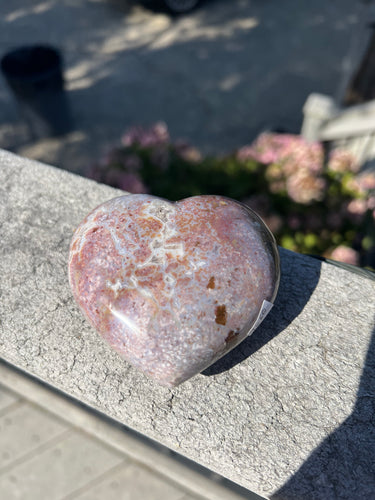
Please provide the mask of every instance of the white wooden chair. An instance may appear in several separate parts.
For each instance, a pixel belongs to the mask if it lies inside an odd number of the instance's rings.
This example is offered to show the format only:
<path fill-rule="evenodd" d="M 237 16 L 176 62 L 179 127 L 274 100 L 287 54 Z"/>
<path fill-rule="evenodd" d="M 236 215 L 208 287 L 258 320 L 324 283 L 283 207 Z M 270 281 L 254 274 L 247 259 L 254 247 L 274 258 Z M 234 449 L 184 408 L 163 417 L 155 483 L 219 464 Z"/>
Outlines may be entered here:
<path fill-rule="evenodd" d="M 309 95 L 303 108 L 304 118 L 301 133 L 302 136 L 309 141 L 321 141 L 329 144 L 331 148 L 338 148 L 347 150 L 353 153 L 361 165 L 368 165 L 375 161 L 375 100 L 362 104 L 356 105 L 346 108 L 339 108 L 332 97 L 314 93 Z"/>

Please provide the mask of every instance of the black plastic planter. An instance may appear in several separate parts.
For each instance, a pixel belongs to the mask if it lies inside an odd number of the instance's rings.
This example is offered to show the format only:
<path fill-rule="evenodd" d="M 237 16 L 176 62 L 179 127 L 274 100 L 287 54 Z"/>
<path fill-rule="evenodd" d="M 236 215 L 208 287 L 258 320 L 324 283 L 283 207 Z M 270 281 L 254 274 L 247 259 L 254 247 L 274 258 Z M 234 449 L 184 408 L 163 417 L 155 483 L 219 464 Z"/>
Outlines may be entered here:
<path fill-rule="evenodd" d="M 72 124 L 67 99 L 64 89 L 64 84 L 62 68 L 62 59 L 60 53 L 55 49 L 49 46 L 35 45 L 37 46 L 21 47 L 6 54 L 1 61 L 1 70 L 9 86 L 13 92 L 20 107 L 22 115 L 27 123 L 34 138 L 39 138 L 60 135 L 70 131 Z"/>

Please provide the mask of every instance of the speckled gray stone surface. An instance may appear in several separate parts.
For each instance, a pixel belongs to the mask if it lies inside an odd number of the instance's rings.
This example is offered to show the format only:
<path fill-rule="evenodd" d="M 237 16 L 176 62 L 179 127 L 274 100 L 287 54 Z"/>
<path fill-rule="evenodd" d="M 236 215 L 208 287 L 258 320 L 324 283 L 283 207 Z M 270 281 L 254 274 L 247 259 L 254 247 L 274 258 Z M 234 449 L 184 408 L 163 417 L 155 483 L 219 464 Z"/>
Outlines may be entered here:
<path fill-rule="evenodd" d="M 264 496 L 275 498 L 331 499 L 338 498 L 370 498 L 375 490 L 375 282 L 327 263 L 282 250 L 282 280 L 274 309 L 255 333 L 216 365 L 173 390 L 157 386 L 120 359 L 87 324 L 74 302 L 68 285 L 67 272 L 68 247 L 74 229 L 85 215 L 98 204 L 119 194 L 117 191 L 65 172 L 0 151 L 0 355 L 7 361 L 112 417 L 248 488 Z"/>

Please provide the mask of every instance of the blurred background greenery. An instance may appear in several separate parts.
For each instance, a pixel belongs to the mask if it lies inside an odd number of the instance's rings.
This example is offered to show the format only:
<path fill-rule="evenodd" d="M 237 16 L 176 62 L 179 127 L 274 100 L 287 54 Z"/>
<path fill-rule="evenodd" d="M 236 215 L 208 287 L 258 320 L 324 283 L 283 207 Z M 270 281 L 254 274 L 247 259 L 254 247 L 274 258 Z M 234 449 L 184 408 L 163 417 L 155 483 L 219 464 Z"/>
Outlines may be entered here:
<path fill-rule="evenodd" d="M 375 268 L 375 171 L 360 172 L 358 163 L 352 155 L 346 151 L 334 150 L 328 154 L 321 143 L 309 143 L 299 136 L 287 134 L 264 133 L 251 145 L 240 148 L 231 154 L 216 156 L 203 156 L 198 149 L 183 141 L 171 141 L 167 126 L 160 122 L 149 128 L 132 127 L 123 136 L 120 144 L 112 149 L 101 161 L 87 169 L 86 176 L 133 193 L 147 193 L 173 200 L 204 194 L 218 194 L 239 200 L 253 209 L 265 220 L 281 246 L 299 252 L 318 255 L 356 265 Z"/>

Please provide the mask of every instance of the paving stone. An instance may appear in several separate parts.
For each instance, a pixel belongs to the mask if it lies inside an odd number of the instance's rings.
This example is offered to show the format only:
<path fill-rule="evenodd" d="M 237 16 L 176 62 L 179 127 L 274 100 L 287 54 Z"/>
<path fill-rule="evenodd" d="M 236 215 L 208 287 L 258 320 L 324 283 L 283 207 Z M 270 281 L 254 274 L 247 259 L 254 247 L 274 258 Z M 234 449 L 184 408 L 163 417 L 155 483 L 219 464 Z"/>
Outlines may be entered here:
<path fill-rule="evenodd" d="M 78 500 L 177 500 L 181 500 L 186 497 L 185 493 L 173 485 L 169 484 L 165 479 L 157 476 L 146 469 L 135 464 L 131 464 L 122 468 L 106 478 L 104 481 L 82 494 L 75 497 Z"/>
<path fill-rule="evenodd" d="M 203 500 L 203 498 L 199 498 L 195 496 L 187 495 L 183 496 L 180 500 Z"/>
<path fill-rule="evenodd" d="M 68 426 L 59 420 L 49 415 L 44 411 L 30 404 L 24 402 L 20 405 L 0 417 L 0 472 L 3 467 L 11 465 L 12 463 L 29 454 L 44 444 L 63 434 L 67 430 Z"/>
<path fill-rule="evenodd" d="M 0 491 L 3 498 L 9 500 L 58 500 L 89 483 L 94 479 L 124 461 L 122 456 L 104 446 L 100 443 L 77 431 L 73 431 L 65 439 L 39 453 L 15 467 L 7 473 L 0 475 Z"/>
<path fill-rule="evenodd" d="M 3 387 L 0 386 L 0 411 L 2 414 L 4 409 L 5 410 L 10 406 L 17 402 L 19 400 L 18 396 L 13 393 L 12 393 Z"/>

